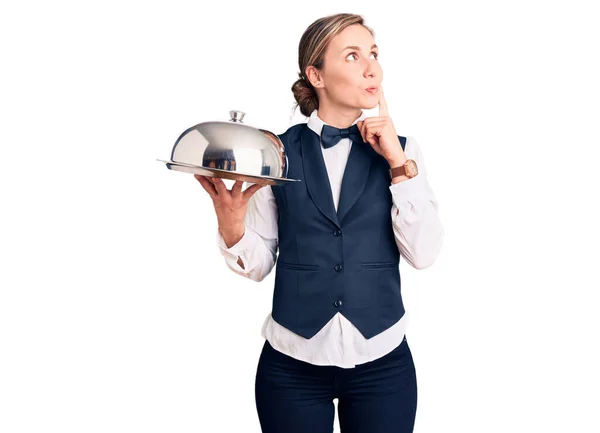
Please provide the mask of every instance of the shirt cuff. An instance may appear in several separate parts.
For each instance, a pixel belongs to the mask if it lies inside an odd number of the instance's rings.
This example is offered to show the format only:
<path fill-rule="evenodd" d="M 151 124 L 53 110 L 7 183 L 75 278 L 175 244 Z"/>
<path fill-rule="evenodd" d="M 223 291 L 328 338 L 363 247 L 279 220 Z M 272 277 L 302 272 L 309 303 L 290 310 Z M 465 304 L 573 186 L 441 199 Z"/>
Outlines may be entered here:
<path fill-rule="evenodd" d="M 241 255 L 245 252 L 251 249 L 253 242 L 252 236 L 254 233 L 245 225 L 245 230 L 243 235 L 241 239 L 235 244 L 228 248 L 225 242 L 222 234 L 217 229 L 217 244 L 222 251 L 231 254 L 235 256 Z"/>

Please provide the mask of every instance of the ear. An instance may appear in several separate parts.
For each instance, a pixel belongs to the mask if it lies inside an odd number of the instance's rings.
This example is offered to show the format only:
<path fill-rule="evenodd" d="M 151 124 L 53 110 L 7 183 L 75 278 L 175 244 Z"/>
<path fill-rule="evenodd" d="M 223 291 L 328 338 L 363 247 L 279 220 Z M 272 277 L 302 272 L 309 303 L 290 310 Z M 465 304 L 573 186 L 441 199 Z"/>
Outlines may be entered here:
<path fill-rule="evenodd" d="M 323 82 L 322 77 L 319 71 L 313 66 L 308 66 L 306 69 L 305 75 L 312 85 L 316 88 L 321 87 L 323 86 Z"/>

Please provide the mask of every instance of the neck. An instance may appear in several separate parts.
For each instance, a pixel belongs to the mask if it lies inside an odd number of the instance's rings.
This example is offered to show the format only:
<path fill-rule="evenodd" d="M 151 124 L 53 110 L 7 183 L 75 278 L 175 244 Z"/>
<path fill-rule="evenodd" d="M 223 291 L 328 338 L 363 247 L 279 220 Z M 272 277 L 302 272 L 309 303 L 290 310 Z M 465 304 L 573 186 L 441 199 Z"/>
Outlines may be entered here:
<path fill-rule="evenodd" d="M 318 117 L 324 122 L 329 125 L 338 128 L 347 128 L 351 126 L 357 118 L 361 116 L 362 110 L 358 108 L 343 106 L 337 106 L 329 104 L 321 104 L 321 100 L 317 112 Z"/>

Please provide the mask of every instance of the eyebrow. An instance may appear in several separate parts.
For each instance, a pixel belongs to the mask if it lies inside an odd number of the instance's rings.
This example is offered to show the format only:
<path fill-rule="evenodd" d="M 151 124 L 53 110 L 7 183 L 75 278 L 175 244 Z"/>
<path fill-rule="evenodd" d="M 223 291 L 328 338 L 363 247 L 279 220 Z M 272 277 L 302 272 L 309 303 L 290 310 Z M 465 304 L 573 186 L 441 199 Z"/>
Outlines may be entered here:
<path fill-rule="evenodd" d="M 360 51 L 360 47 L 356 46 L 348 46 L 344 48 L 340 51 L 340 53 L 347 49 L 352 49 Z M 377 48 L 379 47 L 375 44 L 374 43 L 371 47 L 371 49 Z"/>

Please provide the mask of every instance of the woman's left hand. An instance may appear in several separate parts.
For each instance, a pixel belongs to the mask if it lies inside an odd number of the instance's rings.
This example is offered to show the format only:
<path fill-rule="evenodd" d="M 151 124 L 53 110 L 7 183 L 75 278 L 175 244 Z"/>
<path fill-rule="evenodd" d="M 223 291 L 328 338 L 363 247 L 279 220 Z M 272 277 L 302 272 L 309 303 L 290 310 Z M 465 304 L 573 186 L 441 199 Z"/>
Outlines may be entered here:
<path fill-rule="evenodd" d="M 406 159 L 392 121 L 388 114 L 387 104 L 385 100 L 382 88 L 380 86 L 379 116 L 366 118 L 362 121 L 356 122 L 364 141 L 369 143 L 376 152 L 384 157 L 390 164 L 395 166 L 403 164 Z"/>

